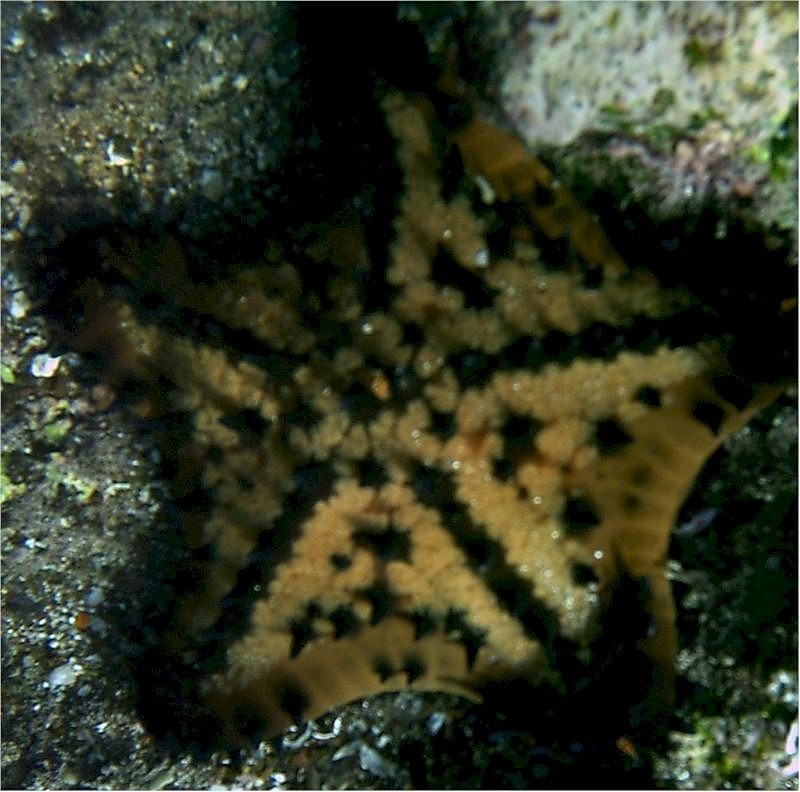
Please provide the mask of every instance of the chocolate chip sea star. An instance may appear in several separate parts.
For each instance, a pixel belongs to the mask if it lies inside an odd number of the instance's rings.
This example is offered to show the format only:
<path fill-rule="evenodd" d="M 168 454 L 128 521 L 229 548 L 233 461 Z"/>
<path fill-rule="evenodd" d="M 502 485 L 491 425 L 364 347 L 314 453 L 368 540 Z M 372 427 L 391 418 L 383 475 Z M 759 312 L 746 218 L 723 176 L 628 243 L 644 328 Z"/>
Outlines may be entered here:
<path fill-rule="evenodd" d="M 102 279 L 89 279 L 79 288 L 87 319 L 75 343 L 104 353 L 111 380 L 133 379 L 158 385 L 162 411 L 186 416 L 189 429 L 177 459 L 176 492 L 205 494 L 185 520 L 196 585 L 184 592 L 163 644 L 201 678 L 202 697 L 227 744 L 268 737 L 353 699 L 405 687 L 453 692 L 477 700 L 503 680 L 519 679 L 569 695 L 581 676 L 590 676 L 608 660 L 598 647 L 621 598 L 630 600 L 619 641 L 643 662 L 633 698 L 656 712 L 672 700 L 675 612 L 664 566 L 674 520 L 700 468 L 725 439 L 781 391 L 773 376 L 754 376 L 718 315 L 683 285 L 622 261 L 595 220 L 519 142 L 479 116 L 443 130 L 430 101 L 390 93 L 383 104 L 404 178 L 387 261 L 371 260 L 362 222 L 336 218 L 302 232 L 301 242 L 265 241 L 261 258 L 220 279 L 191 278 L 191 255 L 176 236 L 116 234 L 96 242 L 103 267 L 140 299 L 124 299 Z M 442 148 L 458 154 L 461 176 L 449 185 Z"/>

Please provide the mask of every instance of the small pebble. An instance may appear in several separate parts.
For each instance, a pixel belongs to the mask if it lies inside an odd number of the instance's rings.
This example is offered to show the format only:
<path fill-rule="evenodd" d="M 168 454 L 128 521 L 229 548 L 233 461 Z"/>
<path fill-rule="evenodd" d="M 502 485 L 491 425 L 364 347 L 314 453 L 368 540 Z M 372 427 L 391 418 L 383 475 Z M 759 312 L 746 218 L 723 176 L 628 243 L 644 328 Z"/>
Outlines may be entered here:
<path fill-rule="evenodd" d="M 390 776 L 395 774 L 396 769 L 393 763 L 385 759 L 376 751 L 365 743 L 361 743 L 359 751 L 359 766 L 364 770 L 378 776 Z"/>
<path fill-rule="evenodd" d="M 95 586 L 90 589 L 90 590 L 86 598 L 87 605 L 90 607 L 95 607 L 101 604 L 104 600 L 104 593 L 101 587 Z"/>
<path fill-rule="evenodd" d="M 175 778 L 174 769 L 170 767 L 160 771 L 150 781 L 150 789 L 163 789 L 168 785 L 174 783 Z"/>
<path fill-rule="evenodd" d="M 361 745 L 361 740 L 356 740 L 340 747 L 333 755 L 331 759 L 332 762 L 337 762 L 345 758 L 348 758 L 358 753 Z"/>
<path fill-rule="evenodd" d="M 435 712 L 427 719 L 427 728 L 430 734 L 434 736 L 440 731 L 445 722 L 446 718 L 445 714 L 441 712 Z"/>
<path fill-rule="evenodd" d="M 61 356 L 57 356 L 53 357 L 46 353 L 42 353 L 34 356 L 30 368 L 30 372 L 34 377 L 41 378 L 52 378 L 56 373 L 61 361 Z"/>
<path fill-rule="evenodd" d="M 74 618 L 73 622 L 76 628 L 81 631 L 84 631 L 89 628 L 91 620 L 90 615 L 85 611 L 80 611 Z"/>
<path fill-rule="evenodd" d="M 484 268 L 489 265 L 489 253 L 487 249 L 481 249 L 475 254 L 474 259 L 475 264 L 477 267 Z"/>
<path fill-rule="evenodd" d="M 74 667 L 68 663 L 66 663 L 53 669 L 48 676 L 48 681 L 51 687 L 65 687 L 74 684 L 79 674 Z"/>
<path fill-rule="evenodd" d="M 199 184 L 202 193 L 209 201 L 217 201 L 221 198 L 225 191 L 224 181 L 220 172 L 215 169 L 204 169 L 200 175 Z"/>

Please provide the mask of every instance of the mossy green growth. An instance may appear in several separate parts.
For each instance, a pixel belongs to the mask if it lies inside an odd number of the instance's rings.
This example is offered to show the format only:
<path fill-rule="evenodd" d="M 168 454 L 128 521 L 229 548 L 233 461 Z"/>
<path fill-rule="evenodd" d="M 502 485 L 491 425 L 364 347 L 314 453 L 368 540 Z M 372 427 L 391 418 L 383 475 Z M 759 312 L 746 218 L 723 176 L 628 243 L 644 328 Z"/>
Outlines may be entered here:
<path fill-rule="evenodd" d="M 692 68 L 699 67 L 713 63 L 721 60 L 722 54 L 722 44 L 719 42 L 708 42 L 696 37 L 689 38 L 683 48 L 683 53 Z"/>
<path fill-rule="evenodd" d="M 3 505 L 7 502 L 25 493 L 28 488 L 24 482 L 15 483 L 10 480 L 6 474 L 4 469 L 0 466 L 0 505 Z"/>
<path fill-rule="evenodd" d="M 60 399 L 51 406 L 47 411 L 42 421 L 41 432 L 41 436 L 48 444 L 55 445 L 61 442 L 73 426 L 73 422 L 69 414 L 69 402 L 64 399 Z"/>
<path fill-rule="evenodd" d="M 0 381 L 4 384 L 14 384 L 16 380 L 15 374 L 13 368 L 9 364 L 5 363 L 0 363 Z"/>
<path fill-rule="evenodd" d="M 604 105 L 600 109 L 600 116 L 599 121 L 601 127 L 616 134 L 620 134 L 630 136 L 635 136 L 637 128 L 635 123 L 630 117 L 630 109 L 623 104 L 617 103 Z"/>
<path fill-rule="evenodd" d="M 761 142 L 749 146 L 744 152 L 744 156 L 751 161 L 762 165 L 767 164 L 770 160 L 770 149 L 769 142 Z"/>
<path fill-rule="evenodd" d="M 704 128 L 709 122 L 714 121 L 724 122 L 724 116 L 714 108 L 709 106 L 702 111 L 691 115 L 687 128 L 688 132 L 698 132 Z"/>
<path fill-rule="evenodd" d="M 773 180 L 781 180 L 788 177 L 797 153 L 798 139 L 798 108 L 796 104 L 788 113 L 769 142 L 769 160 L 770 166 L 769 170 L 770 176 Z"/>
<path fill-rule="evenodd" d="M 701 112 L 692 114 L 684 128 L 671 123 L 656 121 L 649 123 L 642 120 L 634 120 L 631 116 L 632 110 L 623 104 L 616 103 L 605 105 L 601 108 L 601 125 L 617 134 L 626 135 L 640 139 L 648 145 L 666 154 L 671 150 L 676 141 L 687 136 L 700 133 L 708 123 L 716 121 L 723 122 L 724 116 L 713 107 L 707 107 Z M 673 90 L 662 88 L 653 97 L 647 116 L 656 119 L 666 113 L 678 100 Z"/>
<path fill-rule="evenodd" d="M 52 494 L 57 495 L 60 486 L 75 492 L 80 503 L 87 503 L 97 491 L 97 483 L 81 479 L 69 470 L 64 470 L 60 459 L 54 454 L 45 470 L 45 478 L 50 483 Z"/>
<path fill-rule="evenodd" d="M 769 139 L 753 144 L 744 151 L 744 155 L 753 162 L 768 166 L 768 174 L 773 181 L 782 181 L 789 177 L 793 168 L 796 167 L 796 160 L 798 140 L 798 121 L 797 117 L 798 109 L 796 104 L 786 115 L 783 119 L 778 120 L 775 131 Z"/>
<path fill-rule="evenodd" d="M 655 94 L 652 101 L 652 108 L 655 113 L 660 114 L 664 112 L 672 106 L 676 100 L 675 92 L 671 89 L 662 87 Z"/>
<path fill-rule="evenodd" d="M 682 136 L 680 131 L 675 126 L 668 124 L 655 124 L 647 130 L 646 137 L 649 145 L 659 151 L 670 152 L 676 141 Z"/>
<path fill-rule="evenodd" d="M 742 775 L 744 769 L 739 757 L 734 753 L 730 752 L 722 755 L 717 764 L 717 770 L 719 778 L 732 784 L 736 784 Z"/>
<path fill-rule="evenodd" d="M 720 743 L 722 737 L 721 730 L 721 718 L 697 714 L 694 731 L 696 742 L 694 749 L 694 763 L 715 777 L 716 784 L 720 785 L 732 783 L 742 772 L 741 764 L 734 752 L 723 749 Z"/>
<path fill-rule="evenodd" d="M 61 442 L 73 426 L 72 420 L 68 417 L 64 417 L 45 425 L 42 430 L 42 434 L 45 440 L 51 445 L 55 445 Z"/>

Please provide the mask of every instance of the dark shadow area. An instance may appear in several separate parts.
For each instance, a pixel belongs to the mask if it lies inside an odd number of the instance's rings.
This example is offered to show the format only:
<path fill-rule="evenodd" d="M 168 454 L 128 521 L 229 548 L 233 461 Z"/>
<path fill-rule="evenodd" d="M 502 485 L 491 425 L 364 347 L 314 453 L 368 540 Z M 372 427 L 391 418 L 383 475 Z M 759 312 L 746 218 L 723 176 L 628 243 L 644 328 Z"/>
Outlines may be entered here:
<path fill-rule="evenodd" d="M 702 472 L 693 491 L 682 508 L 669 553 L 685 570 L 702 576 L 702 584 L 713 599 L 709 606 L 715 615 L 713 630 L 708 623 L 708 609 L 679 608 L 679 630 L 687 644 L 701 639 L 709 652 L 729 654 L 756 668 L 765 679 L 778 668 L 797 668 L 796 626 L 797 622 L 798 540 L 796 424 L 792 441 L 792 426 L 781 427 L 787 416 L 796 416 L 796 399 L 787 393 L 750 423 L 752 436 L 765 438 L 767 449 L 756 449 L 745 440 L 726 452 L 715 453 Z M 694 690 L 693 695 L 699 709 L 714 712 L 720 704 L 711 690 Z M 693 586 L 688 581 L 676 581 L 675 592 L 679 605 Z"/>
<path fill-rule="evenodd" d="M 285 193 L 266 202 L 244 222 L 228 216 L 224 235 L 215 227 L 190 239 L 140 211 L 131 195 L 122 193 L 113 208 L 78 184 L 70 199 L 44 198 L 34 214 L 41 240 L 64 240 L 55 245 L 32 241 L 25 252 L 24 273 L 64 350 L 73 348 L 86 313 L 79 287 L 92 278 L 132 306 L 136 314 L 177 335 L 229 349 L 279 375 L 291 370 L 296 361 L 209 317 L 180 309 L 162 287 L 172 274 L 143 268 L 131 279 L 103 265 L 103 246 L 120 238 L 175 239 L 190 253 L 188 279 L 212 284 L 237 272 L 244 262 L 257 260 L 266 239 L 277 238 L 309 268 L 303 299 L 313 304 L 331 273 L 307 259 L 304 248 L 308 225 L 353 222 L 365 228 L 371 267 L 354 272 L 370 306 L 382 304 L 395 208 L 401 193 L 401 176 L 380 106 L 380 97 L 391 85 L 418 94 L 432 93 L 436 75 L 417 27 L 399 22 L 394 4 L 301 4 L 296 8 L 304 102 L 292 124 L 303 133 L 274 180 L 286 185 Z M 398 737 L 400 758 L 408 763 L 413 785 L 419 788 L 652 788 L 649 755 L 662 746 L 670 715 L 641 712 L 651 681 L 634 646 L 644 606 L 633 581 L 624 581 L 610 607 L 590 663 L 578 658 L 576 647 L 559 644 L 552 623 L 535 624 L 562 676 L 562 690 L 533 689 L 524 682 L 487 688 L 485 707 L 467 706 L 424 745 Z M 84 348 L 86 386 L 111 379 L 118 397 L 111 410 L 124 410 L 146 396 L 157 408 L 151 418 L 130 418 L 131 431 L 147 434 L 160 453 L 162 478 L 174 486 L 153 524 L 153 545 L 138 548 L 143 587 L 133 595 L 137 606 L 109 614 L 113 634 L 125 637 L 121 644 L 104 643 L 105 660 L 113 673 L 133 676 L 138 690 L 138 714 L 150 733 L 174 756 L 189 751 L 202 758 L 219 745 L 220 724 L 202 700 L 202 679 L 224 660 L 219 640 L 193 647 L 175 629 L 175 610 L 183 596 L 200 584 L 204 551 L 189 552 L 185 543 L 185 523 L 204 519 L 210 497 L 197 482 L 202 462 L 187 456 L 191 417 L 169 405 L 170 383 L 159 377 L 137 379 L 115 374 L 114 349 L 101 344 Z M 724 238 L 718 239 L 719 206 L 679 223 L 657 226 L 634 209 L 617 216 L 609 199 L 598 192 L 595 206 L 610 237 L 627 261 L 643 263 L 667 283 L 690 291 L 702 307 L 702 331 L 725 340 L 738 379 L 750 384 L 792 379 L 796 372 L 796 311 L 781 306 L 794 294 L 795 274 L 787 264 L 787 240 L 768 248 L 760 229 L 746 230 L 732 221 Z M 791 618 L 789 596 L 772 575 L 751 582 L 761 592 L 759 620 Z M 780 553 L 779 578 L 796 582 L 796 550 L 774 546 L 766 557 Z M 754 646 L 743 638 L 742 657 L 766 663 L 781 647 Z M 762 521 L 777 520 L 783 528 L 796 518 L 796 506 L 780 501 Z M 465 382 L 479 381 L 478 362 L 464 361 Z M 527 601 L 519 603 L 518 619 L 537 620 Z M 646 726 L 642 744 L 619 742 Z M 235 594 L 252 604 L 242 578 Z M 330 327 L 331 347 L 345 329 Z M 513 366 L 526 359 L 528 349 L 513 357 Z M 724 494 L 736 510 L 735 488 Z M 238 415 L 250 430 L 253 416 Z M 239 601 L 238 621 L 248 614 Z M 396 541 L 395 535 L 364 540 Z M 395 544 L 388 544 L 384 552 L 400 552 Z M 499 569 L 498 588 L 506 581 Z"/>
<path fill-rule="evenodd" d="M 658 224 L 635 204 L 616 214 L 614 194 L 596 190 L 587 207 L 596 212 L 612 243 L 628 264 L 651 270 L 665 286 L 688 290 L 702 307 L 702 313 L 692 320 L 702 324 L 705 336 L 726 341 L 724 348 L 739 379 L 753 386 L 763 383 L 788 382 L 797 377 L 797 306 L 792 302 L 797 290 L 797 271 L 791 264 L 792 243 L 788 233 L 753 227 L 724 206 L 711 204 L 691 215 Z"/>

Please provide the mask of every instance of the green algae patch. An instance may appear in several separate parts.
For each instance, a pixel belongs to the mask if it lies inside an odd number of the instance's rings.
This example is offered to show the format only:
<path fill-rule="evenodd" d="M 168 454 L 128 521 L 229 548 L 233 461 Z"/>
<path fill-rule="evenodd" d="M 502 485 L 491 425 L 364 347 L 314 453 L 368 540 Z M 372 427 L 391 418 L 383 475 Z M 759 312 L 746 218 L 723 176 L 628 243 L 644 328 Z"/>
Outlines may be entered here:
<path fill-rule="evenodd" d="M 38 432 L 39 437 L 49 445 L 59 445 L 71 430 L 74 424 L 70 412 L 70 402 L 66 399 L 60 399 L 50 404 L 43 417 Z"/>
<path fill-rule="evenodd" d="M 23 482 L 15 483 L 10 480 L 4 469 L 0 469 L 0 506 L 27 492 L 27 485 Z"/>
<path fill-rule="evenodd" d="M 17 381 L 13 367 L 6 363 L 2 363 L 0 366 L 0 381 L 3 384 L 13 384 Z"/>
<path fill-rule="evenodd" d="M 77 476 L 73 472 L 62 467 L 63 463 L 59 454 L 53 454 L 50 461 L 45 470 L 45 478 L 50 485 L 52 495 L 57 496 L 60 486 L 75 493 L 78 502 L 84 504 L 89 502 L 98 490 L 97 482 L 83 479 Z"/>
<path fill-rule="evenodd" d="M 797 132 L 798 124 L 798 108 L 796 104 L 782 121 L 769 142 L 769 173 L 771 178 L 776 181 L 787 179 L 796 168 L 796 163 L 798 140 Z"/>
<path fill-rule="evenodd" d="M 722 42 L 718 41 L 706 41 L 698 37 L 693 37 L 688 39 L 683 48 L 683 52 L 690 66 L 695 68 L 716 63 L 721 61 L 723 57 L 722 46 Z"/>
<path fill-rule="evenodd" d="M 44 425 L 42 432 L 42 436 L 50 445 L 57 445 L 66 437 L 73 425 L 72 421 L 69 417 L 65 417 Z"/>
<path fill-rule="evenodd" d="M 792 172 L 796 167 L 797 141 L 797 105 L 785 117 L 777 121 L 774 133 L 769 137 L 752 144 L 745 149 L 743 154 L 746 159 L 752 162 L 766 167 L 769 178 L 775 181 L 781 181 L 789 178 Z"/>

